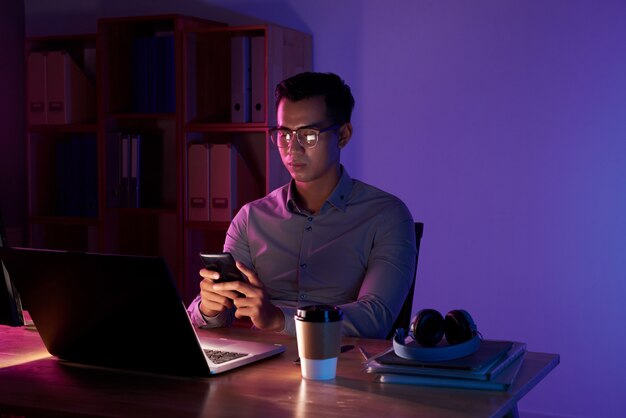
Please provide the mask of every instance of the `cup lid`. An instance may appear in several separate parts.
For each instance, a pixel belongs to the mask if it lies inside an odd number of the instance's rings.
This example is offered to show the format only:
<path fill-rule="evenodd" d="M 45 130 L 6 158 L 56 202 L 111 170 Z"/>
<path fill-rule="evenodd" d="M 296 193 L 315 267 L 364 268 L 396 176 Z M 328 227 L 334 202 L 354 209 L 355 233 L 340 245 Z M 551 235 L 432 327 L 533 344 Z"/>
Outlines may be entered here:
<path fill-rule="evenodd" d="M 310 305 L 304 307 L 298 308 L 295 317 L 296 320 L 311 322 L 333 322 L 343 320 L 343 313 L 340 308 L 327 305 Z"/>

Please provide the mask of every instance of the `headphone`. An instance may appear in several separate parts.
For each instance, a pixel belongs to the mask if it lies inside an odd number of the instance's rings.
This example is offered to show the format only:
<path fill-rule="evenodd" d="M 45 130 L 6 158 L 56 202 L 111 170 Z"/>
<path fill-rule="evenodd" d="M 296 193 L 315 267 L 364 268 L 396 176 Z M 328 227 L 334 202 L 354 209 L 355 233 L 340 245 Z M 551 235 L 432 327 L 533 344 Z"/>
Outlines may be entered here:
<path fill-rule="evenodd" d="M 458 309 L 448 312 L 444 318 L 439 312 L 433 309 L 425 309 L 418 312 L 411 322 L 409 329 L 409 336 L 415 341 L 405 344 L 405 329 L 397 328 L 393 338 L 393 347 L 396 354 L 400 357 L 411 360 L 436 361 L 451 360 L 469 355 L 477 351 L 480 345 L 480 335 L 472 318 L 467 311 Z M 447 345 L 437 345 L 445 335 Z"/>

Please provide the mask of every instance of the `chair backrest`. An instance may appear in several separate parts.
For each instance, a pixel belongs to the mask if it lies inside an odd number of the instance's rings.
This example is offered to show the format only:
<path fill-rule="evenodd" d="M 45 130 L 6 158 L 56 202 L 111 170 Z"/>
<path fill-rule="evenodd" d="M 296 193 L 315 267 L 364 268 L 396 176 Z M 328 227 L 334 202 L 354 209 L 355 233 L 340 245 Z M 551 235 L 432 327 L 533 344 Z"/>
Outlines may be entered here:
<path fill-rule="evenodd" d="M 0 263 L 0 324 L 12 326 L 20 326 L 24 325 L 23 313 L 19 295 L 13 284 L 1 260 Z M 0 247 L 8 247 L 5 229 L 1 210 L 0 211 Z"/>
<path fill-rule="evenodd" d="M 388 339 L 392 338 L 397 328 L 401 328 L 408 329 L 410 325 L 413 301 L 419 254 L 421 238 L 422 238 L 424 224 L 420 222 L 415 222 L 416 247 L 415 270 L 413 281 L 399 314 L 395 321 L 391 330 L 387 337 Z"/>

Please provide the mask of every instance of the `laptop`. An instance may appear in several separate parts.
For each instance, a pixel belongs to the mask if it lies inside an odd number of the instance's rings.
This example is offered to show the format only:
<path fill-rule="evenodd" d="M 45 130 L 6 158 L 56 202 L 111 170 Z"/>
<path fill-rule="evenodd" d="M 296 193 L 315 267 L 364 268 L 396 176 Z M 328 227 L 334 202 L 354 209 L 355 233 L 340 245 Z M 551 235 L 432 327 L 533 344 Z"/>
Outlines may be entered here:
<path fill-rule="evenodd" d="M 0 248 L 0 258 L 9 272 L 48 351 L 62 360 L 86 365 L 179 376 L 204 377 L 223 372 L 284 352 L 285 347 L 281 345 L 217 338 L 198 337 L 177 291 L 166 263 L 161 257 L 117 255 L 20 248 Z"/>

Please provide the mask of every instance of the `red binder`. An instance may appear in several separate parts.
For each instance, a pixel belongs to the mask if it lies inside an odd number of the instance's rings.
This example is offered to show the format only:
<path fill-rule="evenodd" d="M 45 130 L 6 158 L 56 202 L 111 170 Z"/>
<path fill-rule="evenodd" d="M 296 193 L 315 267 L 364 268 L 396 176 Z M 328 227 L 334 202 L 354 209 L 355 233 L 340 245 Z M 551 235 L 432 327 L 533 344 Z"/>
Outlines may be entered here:
<path fill-rule="evenodd" d="M 260 197 L 260 192 L 257 180 L 252 171 L 235 147 L 231 144 L 212 144 L 210 152 L 210 220 L 216 222 L 229 222 L 241 207 L 246 203 Z"/>
<path fill-rule="evenodd" d="M 209 144 L 201 143 L 190 145 L 188 149 L 188 196 L 189 200 L 188 205 L 188 219 L 194 221 L 210 221 L 209 187 L 210 168 L 210 151 Z"/>
<path fill-rule="evenodd" d="M 62 124 L 87 122 L 95 119 L 95 89 L 82 71 L 66 51 L 51 51 L 47 53 L 46 72 L 47 100 L 47 124 Z"/>
<path fill-rule="evenodd" d="M 47 100 L 46 95 L 46 53 L 42 52 L 30 52 L 27 58 L 27 110 L 28 124 L 32 125 L 43 124 L 47 124 L 46 111 L 46 104 Z"/>

